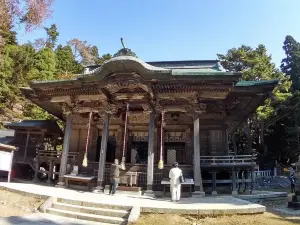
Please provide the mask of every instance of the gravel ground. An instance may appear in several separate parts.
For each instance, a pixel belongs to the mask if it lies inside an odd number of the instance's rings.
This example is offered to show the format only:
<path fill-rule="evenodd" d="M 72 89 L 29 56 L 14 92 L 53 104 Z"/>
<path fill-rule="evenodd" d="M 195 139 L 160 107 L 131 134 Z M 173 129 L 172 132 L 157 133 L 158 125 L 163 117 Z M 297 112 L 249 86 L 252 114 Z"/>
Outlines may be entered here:
<path fill-rule="evenodd" d="M 40 206 L 43 201 L 43 200 L 26 196 L 24 196 L 4 190 L 0 190 L 0 217 L 19 216 L 36 212 L 36 209 Z"/>
<path fill-rule="evenodd" d="M 285 177 L 274 177 L 276 178 L 271 177 L 269 178 L 260 177 L 256 178 L 256 189 L 259 190 L 277 189 L 284 188 L 289 188 L 291 184 L 289 178 Z"/>

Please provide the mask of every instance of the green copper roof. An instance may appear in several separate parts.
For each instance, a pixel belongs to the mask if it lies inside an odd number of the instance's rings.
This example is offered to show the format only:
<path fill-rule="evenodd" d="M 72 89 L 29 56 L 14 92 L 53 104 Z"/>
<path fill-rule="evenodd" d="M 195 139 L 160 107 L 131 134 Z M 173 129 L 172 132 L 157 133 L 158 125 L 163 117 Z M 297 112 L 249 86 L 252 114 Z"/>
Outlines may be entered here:
<path fill-rule="evenodd" d="M 115 66 L 120 65 L 130 66 L 129 63 L 133 63 L 130 61 L 135 61 L 136 64 L 140 64 L 146 69 L 153 72 L 158 71 L 169 71 L 169 73 L 164 72 L 164 75 L 183 76 L 221 76 L 223 75 L 228 76 L 233 75 L 240 76 L 240 73 L 230 72 L 226 71 L 222 66 L 218 60 L 194 60 L 172 61 L 164 61 L 148 62 L 144 62 L 139 59 L 128 56 L 118 56 L 110 60 L 109 60 L 102 65 L 93 65 L 85 67 L 87 74 L 92 74 L 96 72 L 101 70 L 104 65 L 110 65 L 114 62 Z"/>
<path fill-rule="evenodd" d="M 218 71 L 211 69 L 202 69 L 198 68 L 200 69 L 172 69 L 172 75 L 175 76 L 181 76 L 179 75 L 188 76 L 223 76 L 234 75 L 238 75 L 237 73 L 227 72 L 222 71 Z"/>
<path fill-rule="evenodd" d="M 240 81 L 234 86 L 239 87 L 255 86 L 264 85 L 275 85 L 280 81 L 278 80 L 260 80 L 258 81 Z"/>

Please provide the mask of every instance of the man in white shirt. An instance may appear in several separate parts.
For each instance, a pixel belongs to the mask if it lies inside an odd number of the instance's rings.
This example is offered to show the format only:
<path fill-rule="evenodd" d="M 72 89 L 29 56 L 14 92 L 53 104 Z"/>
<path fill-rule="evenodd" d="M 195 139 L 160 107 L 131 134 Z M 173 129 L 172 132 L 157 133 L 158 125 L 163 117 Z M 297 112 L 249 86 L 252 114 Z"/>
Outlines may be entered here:
<path fill-rule="evenodd" d="M 178 168 L 178 164 L 176 161 L 173 165 L 173 167 L 169 172 L 170 183 L 170 187 L 172 199 L 173 202 L 176 202 L 180 200 L 181 188 L 180 176 L 182 175 L 182 170 Z"/>

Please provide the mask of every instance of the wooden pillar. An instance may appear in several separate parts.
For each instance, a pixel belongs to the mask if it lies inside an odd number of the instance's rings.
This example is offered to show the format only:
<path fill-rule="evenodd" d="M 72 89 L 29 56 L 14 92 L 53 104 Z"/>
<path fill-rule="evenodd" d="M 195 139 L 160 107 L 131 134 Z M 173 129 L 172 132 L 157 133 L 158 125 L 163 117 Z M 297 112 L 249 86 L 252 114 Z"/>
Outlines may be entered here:
<path fill-rule="evenodd" d="M 39 151 L 36 155 L 35 160 L 35 166 L 34 164 L 35 168 L 33 169 L 35 169 L 34 180 L 36 183 L 38 180 L 38 174 L 40 169 L 39 164 Z"/>
<path fill-rule="evenodd" d="M 121 160 L 122 158 L 122 152 L 123 138 L 124 134 L 123 136 L 123 129 L 125 129 L 120 127 L 118 131 L 116 133 L 116 146 L 115 155 L 115 159 L 117 159 Z"/>
<path fill-rule="evenodd" d="M 107 144 L 109 133 L 109 114 L 107 113 L 105 113 L 103 118 L 104 122 L 102 133 L 101 143 L 100 156 L 99 162 L 98 175 L 96 191 L 104 190 L 105 171 L 105 165 L 107 148 Z"/>
<path fill-rule="evenodd" d="M 217 172 L 216 171 L 212 171 L 212 195 L 217 195 L 216 184 L 216 174 Z"/>
<path fill-rule="evenodd" d="M 232 195 L 238 195 L 238 193 L 236 189 L 236 171 L 234 166 L 232 169 Z"/>
<path fill-rule="evenodd" d="M 251 187 L 250 194 L 252 194 L 255 189 L 255 168 L 256 167 L 252 166 L 251 171 Z"/>
<path fill-rule="evenodd" d="M 31 132 L 27 131 L 26 144 L 25 143 L 24 156 L 24 160 L 23 158 L 24 162 L 26 159 L 28 146 L 30 133 Z"/>
<path fill-rule="evenodd" d="M 161 131 L 160 128 L 156 128 L 157 132 L 156 133 L 156 139 L 155 152 L 154 156 L 155 162 L 155 164 L 157 164 L 159 160 L 160 154 L 160 137 L 161 133 L 160 135 Z"/>
<path fill-rule="evenodd" d="M 206 194 L 203 192 L 203 188 L 201 175 L 200 160 L 200 130 L 199 126 L 200 126 L 199 122 L 199 118 L 197 114 L 194 119 L 194 160 L 193 158 L 194 164 L 193 168 L 194 176 L 194 186 L 195 190 L 193 194 L 201 196 Z"/>
<path fill-rule="evenodd" d="M 64 175 L 66 174 L 68 157 L 69 148 L 70 144 L 70 140 L 72 128 L 72 114 L 68 114 L 67 116 L 66 125 L 64 133 L 64 138 L 62 155 L 61 159 L 59 177 L 59 181 L 58 186 L 65 186 L 65 182 Z"/>
<path fill-rule="evenodd" d="M 229 140 L 228 129 L 226 129 L 225 132 L 225 145 L 226 149 L 225 150 L 226 154 L 229 154 L 229 142 L 228 138 Z"/>
<path fill-rule="evenodd" d="M 52 158 L 49 162 L 49 163 L 48 178 L 47 183 L 51 183 L 51 180 L 53 172 L 53 163 Z"/>
<path fill-rule="evenodd" d="M 149 193 L 153 193 L 153 185 L 154 167 L 154 138 L 155 132 L 154 134 L 155 126 L 155 116 L 154 112 L 151 112 L 150 115 L 149 127 L 148 142 L 148 151 L 147 170 L 147 192 Z"/>

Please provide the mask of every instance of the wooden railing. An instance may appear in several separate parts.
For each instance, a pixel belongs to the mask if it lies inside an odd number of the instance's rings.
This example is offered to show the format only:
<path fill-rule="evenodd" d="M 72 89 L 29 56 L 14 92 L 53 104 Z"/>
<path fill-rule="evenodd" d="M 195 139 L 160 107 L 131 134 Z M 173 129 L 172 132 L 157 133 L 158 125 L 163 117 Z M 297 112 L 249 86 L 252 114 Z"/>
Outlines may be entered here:
<path fill-rule="evenodd" d="M 226 156 L 200 156 L 200 161 L 201 165 L 210 164 L 254 164 L 256 159 L 256 157 L 252 155 L 239 155 L 231 156 L 233 155 L 230 155 Z"/>
<path fill-rule="evenodd" d="M 258 177 L 272 177 L 273 175 L 273 171 L 271 170 L 265 170 L 261 171 L 255 171 L 255 176 Z"/>
<path fill-rule="evenodd" d="M 37 151 L 37 156 L 41 158 L 61 158 L 62 152 L 63 151 L 54 151 L 41 150 Z M 68 158 L 72 159 L 76 159 L 78 156 L 78 152 L 69 152 L 68 154 Z"/>

